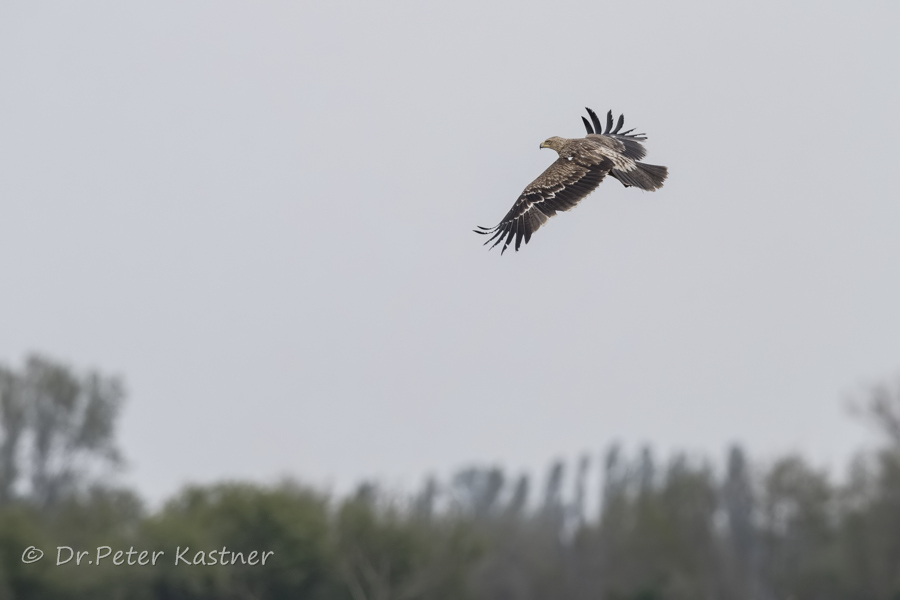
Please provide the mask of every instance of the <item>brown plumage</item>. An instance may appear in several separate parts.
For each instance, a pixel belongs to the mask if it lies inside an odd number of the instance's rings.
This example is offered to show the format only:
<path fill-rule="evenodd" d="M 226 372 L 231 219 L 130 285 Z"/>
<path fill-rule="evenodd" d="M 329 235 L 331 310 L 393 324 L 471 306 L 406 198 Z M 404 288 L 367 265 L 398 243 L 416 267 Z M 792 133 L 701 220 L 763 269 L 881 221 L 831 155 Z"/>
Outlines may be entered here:
<path fill-rule="evenodd" d="M 552 137 L 542 143 L 539 148 L 551 148 L 559 154 L 559 158 L 525 189 L 500 223 L 492 228 L 478 227 L 475 233 L 492 235 L 484 244 L 492 242 L 491 248 L 503 242 L 501 255 L 515 238 L 514 249 L 518 251 L 522 241 L 528 243 L 533 233 L 558 211 L 568 211 L 597 187 L 608 173 L 627 187 L 633 186 L 649 191 L 661 188 L 667 176 L 667 168 L 638 162 L 647 154 L 641 142 L 647 138 L 642 134 L 630 134 L 631 130 L 619 134 L 625 118 L 621 115 L 614 130 L 611 110 L 607 116 L 607 125 L 605 133 L 595 112 L 587 108 L 591 122 L 582 117 L 587 133 L 584 138 L 571 139 Z"/>

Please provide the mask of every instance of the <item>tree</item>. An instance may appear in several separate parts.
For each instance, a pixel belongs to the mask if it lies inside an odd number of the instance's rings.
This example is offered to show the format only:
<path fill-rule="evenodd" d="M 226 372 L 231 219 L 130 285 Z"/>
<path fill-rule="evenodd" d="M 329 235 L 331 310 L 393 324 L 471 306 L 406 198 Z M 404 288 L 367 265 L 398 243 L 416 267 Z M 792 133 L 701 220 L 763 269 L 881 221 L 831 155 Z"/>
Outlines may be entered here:
<path fill-rule="evenodd" d="M 900 450 L 900 375 L 892 381 L 880 383 L 870 386 L 865 394 L 866 398 L 861 401 L 857 400 L 851 404 L 857 414 L 859 414 L 874 426 L 881 434 L 885 436 L 893 448 Z"/>
<path fill-rule="evenodd" d="M 497 508 L 498 500 L 504 486 L 505 480 L 502 470 L 495 468 L 467 468 L 455 474 L 453 478 L 452 487 L 457 504 L 464 512 L 469 513 L 479 518 L 484 518 Z"/>
<path fill-rule="evenodd" d="M 847 579 L 847 588 L 855 591 L 862 597 L 900 599 L 900 537 L 897 533 L 900 529 L 900 376 L 892 381 L 871 386 L 867 391 L 864 399 L 856 404 L 858 411 L 888 442 L 872 455 L 860 455 L 852 462 L 849 481 L 843 493 L 844 499 L 841 520 L 841 560 Z"/>
<path fill-rule="evenodd" d="M 122 460 L 114 440 L 114 427 L 125 395 L 123 385 L 118 378 L 103 376 L 93 371 L 80 376 L 66 366 L 39 356 L 30 356 L 19 373 L 0 365 L 0 503 L 9 501 L 15 496 L 20 477 L 26 474 L 28 482 L 27 498 L 38 506 L 47 507 L 56 504 L 67 495 L 85 487 L 97 471 L 121 465 Z"/>
<path fill-rule="evenodd" d="M 335 516 L 333 534 L 338 574 L 353 600 L 448 600 L 461 598 L 465 591 L 465 574 L 475 558 L 477 549 L 466 522 L 457 515 L 449 514 L 424 518 L 413 511 L 404 510 L 401 505 L 368 486 L 340 505 Z"/>
<path fill-rule="evenodd" d="M 213 598 L 231 600 L 266 598 L 311 598 L 327 592 L 331 581 L 329 565 L 329 519 L 327 497 L 288 481 L 272 488 L 237 483 L 189 487 L 167 503 L 160 513 L 145 522 L 142 534 L 145 547 L 166 550 L 165 559 L 153 569 L 133 567 L 139 570 L 134 576 L 150 573 L 153 579 L 150 583 L 159 598 L 186 600 Z M 181 548 L 182 559 L 177 558 L 175 550 Z M 185 560 L 195 566 L 185 568 Z"/>
<path fill-rule="evenodd" d="M 526 509 L 529 497 L 530 481 L 528 474 L 521 474 L 517 480 L 505 512 L 514 517 L 522 515 Z"/>
<path fill-rule="evenodd" d="M 25 416 L 24 401 L 18 388 L 19 382 L 16 374 L 0 365 L 0 507 L 12 500 L 14 493 L 14 486 L 20 474 L 19 453 L 21 438 L 25 428 Z"/>
<path fill-rule="evenodd" d="M 755 496 L 747 458 L 741 448 L 735 444 L 729 451 L 727 460 L 726 475 L 721 491 L 721 501 L 727 521 L 727 538 L 725 544 L 726 565 L 728 584 L 737 598 L 760 598 L 759 547 L 756 524 L 754 520 Z"/>
<path fill-rule="evenodd" d="M 764 557 L 770 586 L 776 597 L 821 598 L 842 598 L 837 578 L 836 518 L 835 489 L 829 482 L 826 474 L 812 468 L 798 456 L 790 456 L 779 460 L 767 471 L 763 483 L 763 493 L 760 501 L 763 518 L 762 535 L 765 544 Z"/>

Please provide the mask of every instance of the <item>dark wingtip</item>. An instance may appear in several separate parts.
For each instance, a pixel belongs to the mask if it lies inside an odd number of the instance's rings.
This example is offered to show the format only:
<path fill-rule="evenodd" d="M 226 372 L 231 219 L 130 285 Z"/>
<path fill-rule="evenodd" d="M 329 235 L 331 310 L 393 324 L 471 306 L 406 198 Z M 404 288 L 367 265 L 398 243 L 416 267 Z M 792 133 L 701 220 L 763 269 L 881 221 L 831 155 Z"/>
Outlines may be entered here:
<path fill-rule="evenodd" d="M 586 109 L 589 114 L 591 121 L 593 124 L 593 128 L 597 134 L 602 134 L 602 126 L 598 117 L 596 113 L 591 109 L 586 107 Z"/>
<path fill-rule="evenodd" d="M 586 118 L 582 116 L 582 120 L 586 130 L 587 134 L 592 134 L 595 132 L 594 131 L 589 122 Z"/>
<path fill-rule="evenodd" d="M 604 133 L 606 134 L 610 133 L 611 129 L 612 129 L 613 121 L 612 111 L 610 110 L 607 115 L 606 129 Z"/>

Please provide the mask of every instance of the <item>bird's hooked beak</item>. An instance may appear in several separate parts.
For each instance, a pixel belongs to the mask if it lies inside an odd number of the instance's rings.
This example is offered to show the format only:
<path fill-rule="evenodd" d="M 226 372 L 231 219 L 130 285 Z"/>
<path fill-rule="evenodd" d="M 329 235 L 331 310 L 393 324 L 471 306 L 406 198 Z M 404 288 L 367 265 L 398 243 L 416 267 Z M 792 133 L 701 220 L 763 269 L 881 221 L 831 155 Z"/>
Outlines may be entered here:
<path fill-rule="evenodd" d="M 539 147 L 541 149 L 548 147 L 548 144 L 547 146 L 546 141 L 545 141 L 541 143 Z"/>

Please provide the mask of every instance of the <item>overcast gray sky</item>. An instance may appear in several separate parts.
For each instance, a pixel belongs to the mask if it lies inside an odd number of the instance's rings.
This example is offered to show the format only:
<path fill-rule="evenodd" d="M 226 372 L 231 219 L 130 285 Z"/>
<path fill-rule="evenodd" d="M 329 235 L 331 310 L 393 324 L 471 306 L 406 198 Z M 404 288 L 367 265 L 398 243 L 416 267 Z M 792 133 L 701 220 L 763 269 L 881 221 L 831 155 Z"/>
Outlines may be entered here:
<path fill-rule="evenodd" d="M 159 499 L 187 482 L 241 477 L 266 482 L 285 474 L 342 488 L 365 476 L 414 485 L 425 475 L 478 461 L 537 471 L 555 457 L 600 450 L 613 440 L 720 456 L 734 440 L 762 459 L 797 450 L 822 465 L 841 465 L 869 434 L 846 414 L 843 395 L 900 370 L 900 194 L 897 189 L 900 123 L 900 4 L 815 2 L 504 2 L 156 2 L 0 3 L 0 362 L 16 365 L 31 351 L 125 377 L 130 393 L 119 436 L 132 465 L 127 478 L 149 497 Z M 549 136 L 581 136 L 584 107 L 625 113 L 626 125 L 649 134 L 647 161 L 671 169 L 664 189 L 648 194 L 609 180 L 571 212 L 552 219 L 520 253 L 487 251 L 471 228 L 496 224 L 525 186 L 556 158 L 538 144 Z"/>

